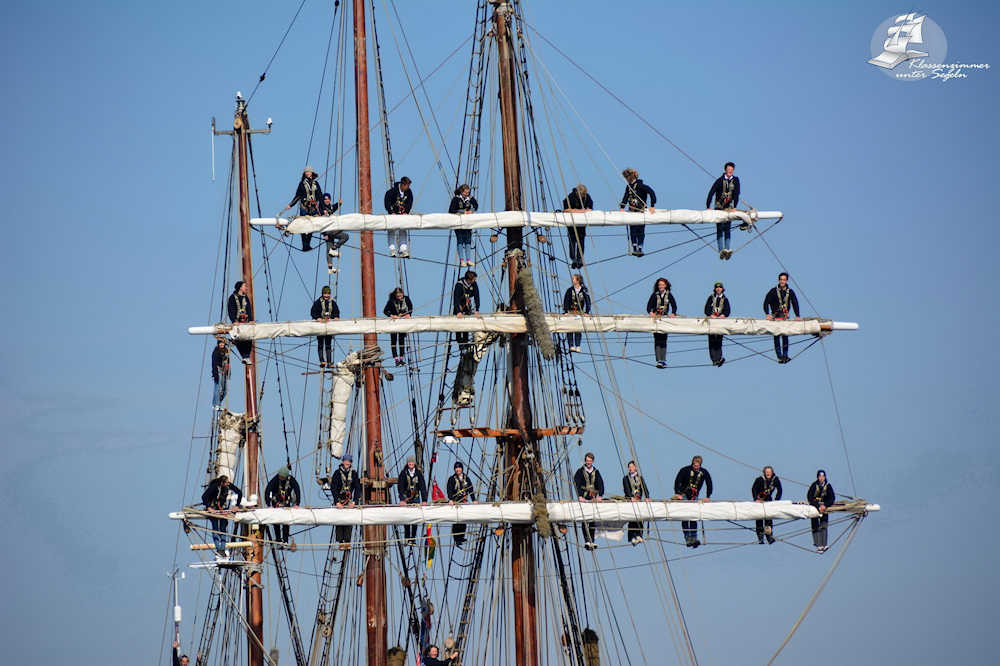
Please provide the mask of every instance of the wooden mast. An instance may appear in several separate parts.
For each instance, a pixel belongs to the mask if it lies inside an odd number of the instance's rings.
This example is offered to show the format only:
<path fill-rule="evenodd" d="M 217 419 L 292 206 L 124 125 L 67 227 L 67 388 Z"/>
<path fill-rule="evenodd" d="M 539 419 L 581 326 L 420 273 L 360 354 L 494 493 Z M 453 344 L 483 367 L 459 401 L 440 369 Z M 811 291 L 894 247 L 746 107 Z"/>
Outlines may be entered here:
<path fill-rule="evenodd" d="M 386 583 L 384 564 L 386 531 L 385 525 L 367 525 L 362 528 L 365 559 L 364 573 L 366 606 L 367 662 L 368 666 L 387 666 L 388 654 Z M 372 198 L 369 129 L 367 55 L 365 5 L 364 0 L 354 0 L 354 37 L 359 201 L 361 214 L 372 214 Z M 379 368 L 369 363 L 364 368 L 365 425 L 367 458 L 364 503 L 369 504 L 387 504 L 385 473 L 383 465 L 379 387 Z M 374 274 L 374 240 L 372 231 L 362 231 L 361 236 L 361 268 L 363 317 L 377 317 L 377 307 Z M 377 334 L 364 334 L 364 348 L 369 349 L 377 346 Z"/>
<path fill-rule="evenodd" d="M 524 454 L 534 449 L 534 442 L 523 438 L 532 437 L 533 425 L 529 399 L 527 334 L 512 334 L 510 341 L 509 381 L 511 400 L 508 426 L 520 430 L 521 434 L 504 438 L 504 457 L 509 475 L 506 484 L 508 500 L 521 500 L 532 497 L 537 491 L 534 472 Z M 506 1 L 494 3 L 494 32 L 498 47 L 499 78 L 505 196 L 505 210 L 522 210 L 520 165 L 517 132 L 515 67 L 513 46 L 509 28 L 510 7 Z M 516 663 L 520 666 L 536 666 L 539 662 L 534 543 L 531 526 L 514 526 L 511 532 L 511 573 L 513 593 Z M 523 232 L 521 226 L 507 229 L 507 267 L 511 310 L 523 312 L 525 303 L 515 290 L 518 262 L 516 250 L 523 250 Z"/>
<path fill-rule="evenodd" d="M 255 312 L 254 306 L 253 273 L 251 257 L 248 161 L 248 137 L 251 132 L 246 111 L 246 101 L 238 96 L 234 127 L 234 135 L 237 147 L 239 178 L 239 208 L 242 279 L 246 284 L 251 312 Z M 248 538 L 253 543 L 248 558 L 253 564 L 248 570 L 246 587 L 247 605 L 248 660 L 249 666 L 264 666 L 263 638 L 263 609 L 261 579 L 261 566 L 263 562 L 263 547 L 259 526 L 249 530 Z M 257 428 L 251 428 L 247 434 L 247 467 L 245 477 L 245 497 L 260 496 L 258 477 L 258 463 L 260 442 Z M 255 346 L 251 340 L 250 362 L 244 365 L 246 416 L 248 423 L 253 423 L 259 415 L 256 369 Z"/>

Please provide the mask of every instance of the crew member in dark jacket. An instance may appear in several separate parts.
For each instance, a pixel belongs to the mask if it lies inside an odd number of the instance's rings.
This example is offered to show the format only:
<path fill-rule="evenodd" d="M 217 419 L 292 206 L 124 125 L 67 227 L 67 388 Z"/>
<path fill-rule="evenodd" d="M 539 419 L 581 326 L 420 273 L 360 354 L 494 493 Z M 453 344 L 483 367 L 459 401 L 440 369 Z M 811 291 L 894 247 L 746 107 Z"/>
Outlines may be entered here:
<path fill-rule="evenodd" d="M 459 317 L 468 316 L 479 316 L 480 302 L 479 288 L 476 283 L 477 273 L 467 270 L 463 279 L 458 281 L 453 292 L 453 314 Z M 469 334 L 458 332 L 456 336 L 456 342 L 460 345 L 466 345 L 469 340 Z"/>
<path fill-rule="evenodd" d="M 345 454 L 341 460 L 341 464 L 334 473 L 331 483 L 331 493 L 337 508 L 352 507 L 362 502 L 362 488 L 358 474 L 352 468 L 353 458 L 351 454 Z M 336 526 L 336 539 L 341 543 L 340 550 L 346 550 L 350 549 L 352 526 Z"/>
<path fill-rule="evenodd" d="M 297 203 L 299 204 L 299 216 L 316 216 L 321 214 L 320 207 L 325 197 L 317 180 L 317 175 L 312 166 L 305 166 L 302 178 L 298 186 L 294 197 L 284 210 L 288 210 Z M 302 251 L 311 251 L 312 233 L 300 234 L 302 242 Z"/>
<path fill-rule="evenodd" d="M 457 460 L 454 465 L 454 473 L 447 481 L 447 496 L 449 505 L 467 503 L 478 504 L 472 483 L 465 473 L 463 463 Z M 452 535 L 456 546 L 461 546 L 466 539 L 467 525 L 456 523 L 452 525 Z"/>
<path fill-rule="evenodd" d="M 827 481 L 825 470 L 818 470 L 816 480 L 810 486 L 807 492 L 807 501 L 822 514 L 817 518 L 811 518 L 811 525 L 814 545 L 820 553 L 827 551 L 828 509 L 834 504 L 836 497 L 833 488 Z"/>
<path fill-rule="evenodd" d="M 416 466 L 415 456 L 408 456 L 404 469 L 400 472 L 397 484 L 400 505 L 427 504 L 427 489 L 422 472 Z M 410 545 L 414 544 L 417 531 L 417 525 L 404 525 L 405 537 Z"/>
<path fill-rule="evenodd" d="M 339 320 L 340 311 L 336 301 L 332 299 L 331 288 L 325 285 L 322 289 L 321 297 L 314 302 L 311 309 L 311 318 L 324 323 L 333 320 Z M 333 335 L 319 335 L 317 339 L 319 362 L 321 368 L 333 366 L 332 343 Z"/>
<path fill-rule="evenodd" d="M 780 479 L 775 475 L 772 466 L 765 466 L 762 471 L 762 475 L 756 478 L 752 487 L 752 496 L 755 501 L 761 503 L 782 500 L 782 487 Z M 756 533 L 760 544 L 764 544 L 765 536 L 769 545 L 775 542 L 773 535 L 773 521 L 769 519 L 755 521 Z"/>
<path fill-rule="evenodd" d="M 781 272 L 778 277 L 778 285 L 770 290 L 766 295 L 763 305 L 766 319 L 770 321 L 781 320 L 788 320 L 793 311 L 796 322 L 801 320 L 798 302 L 794 291 L 787 286 L 789 275 L 785 272 Z M 789 341 L 787 335 L 778 335 L 773 337 L 775 352 L 779 363 L 786 363 L 791 360 L 788 355 Z"/>
<path fill-rule="evenodd" d="M 213 349 L 212 358 L 212 375 L 215 386 L 213 402 L 213 409 L 217 411 L 222 410 L 222 405 L 227 393 L 228 381 L 230 373 L 229 356 L 229 352 L 225 338 L 220 337 L 217 341 L 217 347 Z"/>
<path fill-rule="evenodd" d="M 283 465 L 269 482 L 265 490 L 265 499 L 267 506 L 272 507 L 298 508 L 301 500 L 301 489 L 295 477 L 290 474 L 290 469 Z M 276 525 L 274 528 L 276 541 L 285 544 L 289 543 L 289 525 Z"/>
<path fill-rule="evenodd" d="M 675 494 L 674 499 L 681 500 L 697 500 L 702 486 L 706 488 L 706 496 L 704 501 L 709 501 L 713 491 L 712 480 L 708 470 L 702 467 L 702 456 L 694 456 L 691 464 L 680 469 L 675 479 L 674 490 Z M 697 521 L 681 521 L 687 546 L 695 548 L 701 545 L 697 537 Z"/>
<path fill-rule="evenodd" d="M 572 223 L 567 229 L 569 240 L 569 253 L 572 269 L 580 269 L 584 264 L 583 257 L 585 249 L 586 225 L 577 226 Z M 563 212 L 572 213 L 583 213 L 593 210 L 593 201 L 585 185 L 579 183 L 562 202 Z"/>
<path fill-rule="evenodd" d="M 425 655 L 422 660 L 423 666 L 450 666 L 459 655 L 459 651 L 454 651 L 447 659 L 439 659 L 439 649 L 435 646 L 429 646 L 426 650 Z"/>
<path fill-rule="evenodd" d="M 713 292 L 708 298 L 704 308 L 705 316 L 714 319 L 729 317 L 731 310 L 729 300 L 724 294 L 724 286 L 722 282 L 715 282 Z M 722 355 L 723 335 L 708 335 L 708 347 L 712 365 L 721 366 L 725 361 Z"/>
<path fill-rule="evenodd" d="M 328 231 L 322 233 L 326 242 L 327 250 L 328 272 L 331 273 L 335 272 L 333 263 L 333 259 L 340 256 L 339 248 L 348 242 L 349 238 L 349 233 L 342 231 Z M 342 200 L 338 199 L 337 203 L 332 203 L 332 198 L 330 194 L 325 193 L 323 202 L 320 207 L 320 215 L 325 216 L 332 216 L 341 206 Z"/>
<path fill-rule="evenodd" d="M 414 197 L 410 188 L 412 180 L 405 176 L 384 194 L 384 206 L 388 215 L 409 215 L 413 206 Z M 408 233 L 406 229 L 400 229 L 396 230 L 390 229 L 388 235 L 389 253 L 391 257 L 397 256 L 397 242 L 400 258 L 409 258 L 408 241 Z"/>
<path fill-rule="evenodd" d="M 578 273 L 572 276 L 573 285 L 567 290 L 564 296 L 563 307 L 565 315 L 578 317 L 591 314 L 591 298 L 587 288 L 583 283 L 582 275 Z M 569 352 L 581 352 L 582 333 L 567 333 L 567 339 L 569 343 Z"/>
<path fill-rule="evenodd" d="M 478 202 L 471 194 L 471 189 L 469 185 L 463 183 L 455 191 L 449 207 L 449 213 L 462 215 L 476 212 L 478 208 Z M 472 229 L 456 229 L 455 233 L 460 267 L 470 267 L 475 265 L 474 256 L 472 249 Z"/>
<path fill-rule="evenodd" d="M 715 201 L 714 210 L 730 211 L 736 208 L 739 202 L 740 186 L 739 178 L 733 175 L 735 167 L 734 162 L 726 162 L 724 169 L 724 175 L 719 177 L 712 186 L 706 200 L 706 208 L 711 209 L 713 197 Z M 720 259 L 728 259 L 733 255 L 730 249 L 731 221 L 717 223 L 717 243 Z"/>
<path fill-rule="evenodd" d="M 623 490 L 625 497 L 629 498 L 631 502 L 638 502 L 644 500 L 650 502 L 649 492 L 644 480 L 640 474 L 634 461 L 630 461 L 627 466 L 628 472 L 623 478 Z M 627 536 L 630 542 L 634 546 L 644 541 L 643 537 L 644 527 L 643 522 L 628 522 L 628 532 Z"/>
<path fill-rule="evenodd" d="M 220 556 L 228 555 L 225 546 L 229 536 L 228 531 L 228 521 L 224 514 L 240 504 L 243 497 L 241 490 L 235 486 L 231 484 L 227 475 L 222 475 L 210 483 L 202 495 L 202 502 L 209 512 L 221 514 L 219 518 L 210 518 L 213 532 L 212 536 L 217 551 Z"/>
<path fill-rule="evenodd" d="M 602 502 L 604 492 L 604 484 L 600 472 L 594 466 L 594 454 L 589 452 L 585 454 L 585 461 L 583 466 L 576 471 L 574 478 L 574 482 L 580 501 L 589 501 Z M 595 522 L 583 522 L 583 531 L 585 542 L 584 547 L 589 550 L 593 550 L 597 548 L 594 538 Z"/>
<path fill-rule="evenodd" d="M 386 305 L 383 311 L 384 315 L 393 319 L 410 318 L 413 308 L 411 300 L 407 297 L 401 288 L 397 287 L 390 294 Z M 406 333 L 390 333 L 392 353 L 397 366 L 405 365 L 406 350 L 405 345 Z"/>
<path fill-rule="evenodd" d="M 232 323 L 254 323 L 253 307 L 248 295 L 247 286 L 244 281 L 240 281 L 235 284 L 234 293 L 230 295 L 227 305 L 228 316 Z M 244 364 L 252 364 L 253 340 L 239 340 L 234 343 Z"/>
<path fill-rule="evenodd" d="M 655 318 L 665 316 L 672 318 L 676 316 L 677 304 L 670 290 L 672 285 L 666 278 L 661 277 L 656 280 L 653 293 L 648 300 L 646 308 L 650 316 Z M 656 362 L 656 367 L 662 369 L 667 367 L 666 353 L 668 334 L 664 333 L 654 333 L 654 351 Z"/>
<path fill-rule="evenodd" d="M 629 168 L 624 170 L 622 174 L 626 181 L 626 188 L 619 209 L 629 212 L 644 212 L 655 213 L 656 196 L 654 191 L 639 178 L 637 170 Z M 629 231 L 631 246 L 630 254 L 639 257 L 643 256 L 644 232 L 645 225 L 629 225 Z"/>

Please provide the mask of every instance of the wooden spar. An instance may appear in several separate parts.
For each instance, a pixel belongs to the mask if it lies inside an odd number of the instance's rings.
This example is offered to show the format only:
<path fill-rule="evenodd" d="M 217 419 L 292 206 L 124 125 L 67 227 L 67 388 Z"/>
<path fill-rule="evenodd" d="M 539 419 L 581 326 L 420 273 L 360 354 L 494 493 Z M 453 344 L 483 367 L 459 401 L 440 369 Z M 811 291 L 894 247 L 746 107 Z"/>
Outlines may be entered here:
<path fill-rule="evenodd" d="M 516 87 L 513 46 L 508 27 L 510 8 L 506 2 L 498 2 L 494 9 L 494 31 L 498 48 L 499 81 L 505 193 L 505 210 L 521 210 L 520 168 L 515 97 Z M 531 526 L 512 526 L 511 535 L 512 553 L 511 568 L 517 666 L 538 666 L 538 640 L 534 545 Z M 510 336 L 510 379 L 511 393 L 508 426 L 526 434 L 532 431 L 532 415 L 529 400 L 527 334 L 519 333 Z M 536 493 L 535 476 L 524 455 L 526 448 L 533 447 L 534 442 L 524 440 L 521 434 L 503 437 L 506 467 L 510 471 L 506 486 L 508 500 L 519 500 Z M 515 289 L 517 275 L 519 250 L 523 249 L 523 228 L 507 228 L 507 268 L 512 311 L 524 312 L 524 302 Z"/>
<path fill-rule="evenodd" d="M 251 253 L 249 199 L 248 152 L 249 123 L 246 111 L 246 102 L 238 97 L 234 128 L 238 157 L 239 181 L 239 202 L 242 278 L 246 285 L 251 311 L 255 313 Z M 261 568 L 263 561 L 263 545 L 259 529 L 250 529 L 247 536 L 253 543 L 248 559 L 256 565 L 249 568 L 246 587 L 247 602 L 248 662 L 251 666 L 264 666 L 263 641 L 263 608 L 261 578 Z M 245 479 L 245 495 L 249 497 L 255 495 L 260 496 L 258 479 L 259 435 L 256 429 L 249 429 L 246 442 L 247 464 Z M 246 415 L 249 422 L 254 422 L 259 414 L 257 386 L 255 345 L 251 342 L 250 362 L 244 365 L 245 385 Z"/>
<path fill-rule="evenodd" d="M 367 525 L 363 527 L 363 540 L 366 553 L 364 572 L 366 606 L 367 660 L 368 666 L 388 666 L 388 644 L 386 585 L 384 564 L 386 526 Z M 365 5 L 364 0 L 354 0 L 354 27 L 355 79 L 358 161 L 358 178 L 360 213 L 372 214 L 372 198 L 369 131 L 367 55 Z M 385 504 L 387 500 L 381 441 L 381 424 L 378 369 L 369 363 L 364 369 L 365 425 L 367 456 L 367 475 L 370 480 L 365 487 L 365 504 Z M 361 279 L 363 316 L 376 317 L 377 311 L 374 271 L 374 240 L 372 231 L 363 231 L 361 235 Z M 364 347 L 369 348 L 377 347 L 377 334 L 369 333 L 364 335 Z"/>

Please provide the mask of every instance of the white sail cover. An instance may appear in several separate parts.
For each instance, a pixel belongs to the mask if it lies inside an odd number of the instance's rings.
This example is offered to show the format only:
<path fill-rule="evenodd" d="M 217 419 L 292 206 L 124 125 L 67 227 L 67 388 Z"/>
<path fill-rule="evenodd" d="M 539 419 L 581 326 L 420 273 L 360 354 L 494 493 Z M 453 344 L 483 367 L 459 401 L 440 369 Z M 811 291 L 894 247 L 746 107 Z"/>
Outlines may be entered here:
<path fill-rule="evenodd" d="M 784 215 L 777 211 L 667 210 L 658 208 L 656 213 L 639 213 L 616 211 L 593 211 L 581 213 L 511 211 L 467 214 L 463 215 L 443 213 L 399 215 L 379 215 L 353 214 L 326 216 L 297 216 L 287 220 L 283 218 L 254 218 L 249 222 L 255 226 L 275 226 L 294 234 L 334 231 L 382 231 L 402 229 L 411 230 L 467 230 L 512 227 L 594 227 L 636 225 L 683 224 L 715 224 L 728 221 L 751 224 L 760 219 L 779 219 Z"/>
<path fill-rule="evenodd" d="M 231 481 L 235 481 L 234 469 L 239 459 L 240 453 L 245 441 L 245 432 L 246 424 L 242 413 L 233 413 L 223 410 L 218 413 L 217 425 L 218 429 L 217 446 L 211 464 L 210 476 L 214 479 L 224 475 L 228 477 Z"/>
<path fill-rule="evenodd" d="M 499 502 L 497 503 L 413 506 L 360 506 L 352 508 L 269 508 L 238 513 L 231 519 L 244 524 L 287 525 L 406 525 L 472 523 L 488 524 L 499 523 L 528 524 L 534 522 L 533 505 L 527 502 Z M 761 502 L 745 501 L 671 501 L 591 503 L 575 501 L 549 502 L 547 506 L 549 522 L 574 523 L 594 521 L 609 523 L 636 521 L 720 521 L 743 521 L 765 519 L 791 519 L 814 518 L 821 514 L 809 504 L 787 501 Z M 865 510 L 877 511 L 878 505 L 866 505 Z"/>
<path fill-rule="evenodd" d="M 323 322 L 313 320 L 240 324 L 218 324 L 214 326 L 189 328 L 191 334 L 228 334 L 233 340 L 256 340 L 283 337 L 308 337 L 322 335 L 338 335 L 443 332 L 496 332 L 512 334 L 528 332 L 524 316 L 513 314 L 495 314 L 476 317 L 438 316 L 423 316 L 398 319 L 382 318 L 357 318 Z M 821 319 L 770 321 L 763 319 L 735 317 L 725 319 L 701 317 L 651 317 L 646 315 L 582 316 L 546 315 L 546 321 L 552 333 L 597 333 L 628 332 L 700 335 L 818 335 L 822 330 L 856 330 L 858 324 Z"/>
<path fill-rule="evenodd" d="M 330 419 L 329 438 L 326 444 L 334 457 L 340 458 L 343 453 L 343 445 L 347 428 L 347 414 L 348 404 L 355 379 L 355 372 L 348 369 L 342 361 L 333 372 L 330 400 Z"/>

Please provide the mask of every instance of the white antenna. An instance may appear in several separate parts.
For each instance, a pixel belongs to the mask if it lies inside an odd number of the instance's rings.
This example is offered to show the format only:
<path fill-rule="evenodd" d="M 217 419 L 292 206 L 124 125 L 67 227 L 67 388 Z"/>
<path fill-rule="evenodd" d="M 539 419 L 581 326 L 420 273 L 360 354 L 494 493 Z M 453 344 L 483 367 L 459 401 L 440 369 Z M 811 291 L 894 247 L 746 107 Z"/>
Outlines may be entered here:
<path fill-rule="evenodd" d="M 178 592 L 178 581 L 185 578 L 184 572 L 175 567 L 173 571 L 168 575 L 173 579 L 174 595 L 174 616 L 175 642 L 180 642 L 180 637 L 179 628 L 182 621 L 182 609 L 179 603 Z"/>

